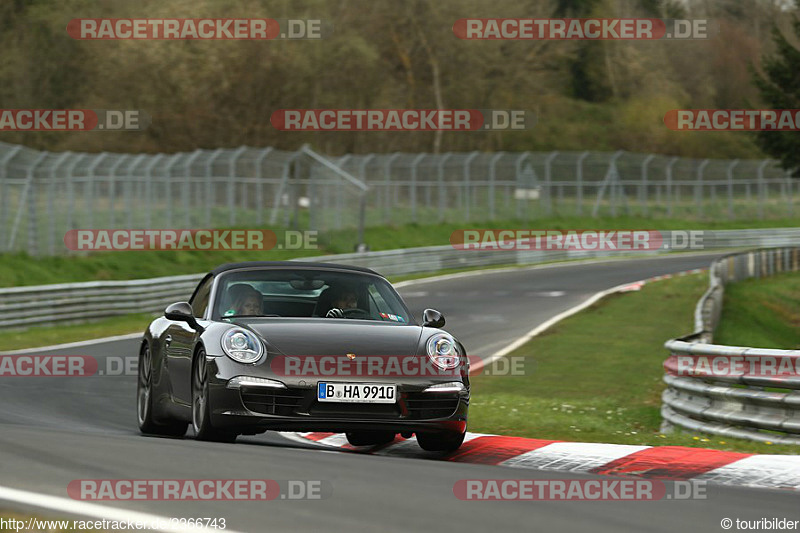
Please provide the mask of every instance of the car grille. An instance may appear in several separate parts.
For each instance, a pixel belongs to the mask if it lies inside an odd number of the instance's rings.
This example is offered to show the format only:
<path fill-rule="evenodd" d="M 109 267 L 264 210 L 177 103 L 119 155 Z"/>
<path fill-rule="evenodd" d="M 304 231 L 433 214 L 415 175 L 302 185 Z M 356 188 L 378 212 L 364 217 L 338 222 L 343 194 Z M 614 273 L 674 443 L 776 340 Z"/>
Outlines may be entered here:
<path fill-rule="evenodd" d="M 290 389 L 269 389 L 257 387 L 242 387 L 240 392 L 243 404 L 249 410 L 256 413 L 262 414 L 284 416 L 293 416 L 299 404 L 303 397 L 303 392 Z"/>
<path fill-rule="evenodd" d="M 339 418 L 372 418 L 376 419 L 383 418 L 398 418 L 401 412 L 398 404 L 368 404 L 325 402 L 315 402 L 309 412 L 313 416 L 327 416 Z"/>
<path fill-rule="evenodd" d="M 404 398 L 407 410 L 407 418 L 412 419 L 425 419 L 446 418 L 451 416 L 458 409 L 459 399 L 458 394 L 438 393 L 407 393 Z"/>

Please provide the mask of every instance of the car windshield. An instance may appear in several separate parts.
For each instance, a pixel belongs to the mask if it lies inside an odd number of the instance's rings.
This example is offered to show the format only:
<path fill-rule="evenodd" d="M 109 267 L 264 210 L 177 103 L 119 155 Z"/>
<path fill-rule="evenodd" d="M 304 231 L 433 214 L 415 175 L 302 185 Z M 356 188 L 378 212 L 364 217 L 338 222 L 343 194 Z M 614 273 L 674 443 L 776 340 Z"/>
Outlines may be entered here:
<path fill-rule="evenodd" d="M 414 320 L 399 296 L 387 281 L 377 276 L 359 273 L 328 270 L 267 268 L 235 271 L 222 274 L 217 285 L 213 316 L 217 321 L 239 317 L 298 317 L 328 319 L 336 318 L 366 320 L 410 324 Z"/>

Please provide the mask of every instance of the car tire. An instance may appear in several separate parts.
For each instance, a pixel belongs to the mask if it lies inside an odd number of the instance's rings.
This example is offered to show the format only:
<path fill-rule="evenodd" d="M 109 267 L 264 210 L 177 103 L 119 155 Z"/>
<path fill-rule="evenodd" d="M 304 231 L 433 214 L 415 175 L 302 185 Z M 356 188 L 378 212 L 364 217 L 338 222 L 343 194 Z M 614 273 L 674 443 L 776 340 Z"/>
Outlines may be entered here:
<path fill-rule="evenodd" d="M 345 434 L 349 443 L 354 446 L 370 446 L 387 444 L 393 441 L 396 434 L 392 432 L 384 431 L 361 431 L 359 432 L 348 432 Z"/>
<path fill-rule="evenodd" d="M 465 437 L 465 433 L 454 433 L 418 433 L 417 438 L 418 444 L 423 450 L 435 452 L 451 452 L 457 450 L 461 445 Z"/>
<path fill-rule="evenodd" d="M 196 352 L 192 367 L 191 389 L 192 393 L 192 423 L 196 440 L 205 441 L 233 443 L 239 435 L 233 431 L 214 428 L 211 422 L 209 400 L 209 383 L 207 371 L 206 354 L 202 346 Z"/>
<path fill-rule="evenodd" d="M 184 422 L 156 422 L 153 411 L 153 370 L 152 355 L 149 344 L 145 343 L 140 351 L 137 376 L 137 420 L 140 431 L 144 434 L 173 437 L 181 437 L 185 435 L 188 424 Z"/>

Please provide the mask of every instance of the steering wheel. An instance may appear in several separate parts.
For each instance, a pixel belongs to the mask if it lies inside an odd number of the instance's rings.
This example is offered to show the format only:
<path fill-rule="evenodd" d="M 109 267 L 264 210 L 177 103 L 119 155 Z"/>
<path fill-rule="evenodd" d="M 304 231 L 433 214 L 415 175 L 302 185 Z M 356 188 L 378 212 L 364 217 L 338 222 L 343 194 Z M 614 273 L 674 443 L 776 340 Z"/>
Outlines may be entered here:
<path fill-rule="evenodd" d="M 347 309 L 342 309 L 343 316 L 346 318 L 358 319 L 359 318 L 370 318 L 369 312 L 359 308 L 349 308 Z"/>

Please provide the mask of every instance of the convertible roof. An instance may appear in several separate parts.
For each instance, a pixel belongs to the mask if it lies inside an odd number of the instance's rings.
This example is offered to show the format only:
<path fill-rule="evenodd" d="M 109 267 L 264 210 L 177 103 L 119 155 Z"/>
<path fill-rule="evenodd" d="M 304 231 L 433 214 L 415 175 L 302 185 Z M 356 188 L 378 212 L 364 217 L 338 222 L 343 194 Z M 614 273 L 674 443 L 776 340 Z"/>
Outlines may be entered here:
<path fill-rule="evenodd" d="M 261 267 L 268 268 L 278 267 L 285 268 L 321 268 L 357 272 L 372 274 L 381 276 L 380 274 L 368 268 L 356 266 L 340 264 L 299 261 L 251 261 L 249 262 L 244 262 L 224 264 L 211 271 L 214 276 L 227 271 L 245 268 L 257 268 Z"/>

